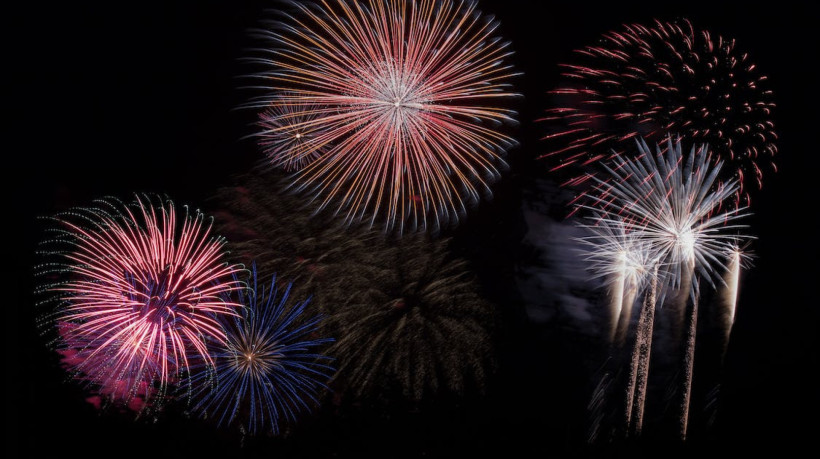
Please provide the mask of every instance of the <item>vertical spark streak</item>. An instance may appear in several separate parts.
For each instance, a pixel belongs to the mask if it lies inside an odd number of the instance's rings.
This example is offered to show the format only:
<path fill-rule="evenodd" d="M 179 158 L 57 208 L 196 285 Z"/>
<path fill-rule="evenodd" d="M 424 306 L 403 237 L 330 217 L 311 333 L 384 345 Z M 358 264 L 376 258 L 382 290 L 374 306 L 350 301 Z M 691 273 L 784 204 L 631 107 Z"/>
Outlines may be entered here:
<path fill-rule="evenodd" d="M 699 291 L 696 285 L 691 295 L 692 303 L 688 309 L 689 311 L 688 322 L 686 330 L 686 336 L 684 360 L 684 366 L 683 395 L 681 408 L 680 427 L 680 436 L 681 440 L 685 440 L 687 434 L 692 385 L 695 347 L 696 339 Z M 689 273 L 694 272 L 694 258 L 692 258 L 687 271 Z M 687 276 L 691 279 L 692 275 Z"/>
<path fill-rule="evenodd" d="M 624 297 L 626 277 L 624 270 L 626 260 L 620 260 L 621 269 L 613 275 L 610 291 L 611 304 L 610 305 L 609 344 L 617 345 L 616 339 L 622 323 L 622 317 L 624 313 Z"/>
<path fill-rule="evenodd" d="M 633 357 L 634 373 L 636 377 L 633 382 L 634 400 L 634 407 L 630 407 L 634 412 L 634 434 L 640 435 L 642 428 L 648 380 L 651 349 L 654 325 L 654 318 L 657 295 L 657 273 L 654 274 L 650 283 L 650 287 L 646 293 L 639 318 L 638 329 L 639 339 L 636 340 L 635 353 Z"/>
<path fill-rule="evenodd" d="M 679 285 L 672 287 L 677 290 L 668 304 L 671 323 L 670 331 L 672 335 L 672 342 L 679 344 L 682 338 L 681 333 L 685 328 L 687 309 L 689 305 L 689 300 L 692 295 L 693 282 L 694 278 L 694 267 L 686 263 L 681 263 Z"/>
<path fill-rule="evenodd" d="M 614 342 L 618 347 L 622 346 L 626 337 L 636 296 L 638 292 L 638 287 L 635 279 L 631 276 L 626 276 L 623 282 L 621 306 L 615 331 Z"/>
<path fill-rule="evenodd" d="M 727 319 L 726 327 L 727 337 L 730 332 L 734 322 L 739 288 L 739 278 L 741 266 L 741 253 L 735 250 L 730 256 L 727 272 L 724 278 L 726 287 L 723 292 L 723 304 Z"/>
<path fill-rule="evenodd" d="M 689 408 L 691 397 L 695 344 L 698 302 L 696 297 L 692 303 L 687 330 L 686 351 L 684 359 L 684 390 L 681 410 L 680 429 L 680 434 L 681 440 L 685 440 L 687 433 L 689 412 Z"/>

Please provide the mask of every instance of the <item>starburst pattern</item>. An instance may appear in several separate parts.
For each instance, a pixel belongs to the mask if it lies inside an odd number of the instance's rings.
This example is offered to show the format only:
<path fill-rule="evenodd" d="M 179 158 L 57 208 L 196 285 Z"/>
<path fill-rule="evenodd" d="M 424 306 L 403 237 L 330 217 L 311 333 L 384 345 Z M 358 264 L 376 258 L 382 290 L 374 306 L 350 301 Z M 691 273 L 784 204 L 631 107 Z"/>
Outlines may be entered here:
<path fill-rule="evenodd" d="M 257 134 L 259 145 L 263 148 L 267 163 L 273 167 L 278 167 L 290 172 L 297 171 L 319 158 L 325 150 L 326 136 L 323 121 L 320 117 L 322 112 L 318 107 L 309 104 L 295 103 L 288 100 L 293 96 L 282 96 L 273 99 L 267 109 L 261 114 L 258 125 L 262 130 Z"/>
<path fill-rule="evenodd" d="M 710 282 L 718 281 L 724 271 L 726 258 L 745 237 L 736 231 L 745 227 L 734 222 L 747 214 L 745 207 L 735 208 L 725 205 L 737 189 L 737 182 L 720 183 L 717 179 L 723 163 L 713 161 L 707 146 L 694 147 L 685 155 L 680 140 L 673 142 L 670 138 L 663 149 L 660 145 L 653 152 L 643 140 L 638 141 L 639 154 L 636 160 L 617 156 L 611 165 L 605 167 L 609 177 L 605 179 L 596 178 L 597 186 L 587 195 L 593 209 L 604 214 L 601 220 L 613 225 L 627 225 L 641 243 L 649 247 L 665 272 L 667 280 L 675 287 L 680 287 L 682 269 L 690 264 L 702 277 Z"/>
<path fill-rule="evenodd" d="M 315 337 L 321 319 L 318 315 L 307 317 L 308 300 L 294 302 L 290 298 L 291 284 L 281 291 L 277 288 L 275 275 L 269 287 L 257 283 L 257 274 L 254 266 L 251 282 L 252 290 L 240 294 L 240 302 L 246 305 L 241 316 L 228 319 L 226 324 L 227 334 L 226 346 L 217 345 L 214 355 L 216 374 L 216 387 L 210 391 L 203 391 L 195 409 L 216 419 L 219 425 L 240 424 L 244 431 L 252 435 L 266 430 L 273 434 L 279 434 L 282 423 L 295 422 L 298 414 L 310 410 L 333 371 L 329 364 L 332 359 L 318 352 L 317 349 L 334 340 Z M 201 385 L 208 379 L 200 377 L 196 379 Z"/>
<path fill-rule="evenodd" d="M 578 168 L 628 152 L 634 139 L 640 136 L 652 142 L 661 141 L 671 133 L 709 144 L 715 154 L 728 166 L 723 169 L 721 180 L 738 183 L 735 199 L 737 206 L 748 204 L 748 185 L 751 180 L 758 187 L 762 186 L 763 171 L 759 165 L 761 161 L 770 162 L 777 149 L 772 112 L 775 106 L 771 90 L 766 89 L 767 77 L 760 74 L 748 55 L 737 48 L 736 42 L 693 27 L 688 20 L 676 22 L 656 22 L 651 26 L 630 24 L 604 35 L 598 44 L 577 51 L 578 63 L 564 65 L 566 84 L 552 91 L 557 106 L 548 110 L 546 120 L 553 131 L 548 135 L 550 150 L 545 156 L 554 160 L 554 169 L 569 168 L 572 179 L 567 183 L 580 184 L 590 177 L 583 171 L 577 176 Z"/>
<path fill-rule="evenodd" d="M 330 351 L 339 361 L 338 382 L 355 396 L 400 393 L 411 400 L 420 400 L 425 394 L 432 395 L 438 393 L 463 394 L 469 388 L 480 391 L 484 386 L 486 376 L 493 364 L 492 334 L 494 319 L 493 307 L 480 296 L 477 286 L 466 269 L 466 263 L 448 254 L 446 241 L 430 241 L 420 238 L 404 238 L 400 243 L 379 247 L 371 252 L 370 257 L 355 263 L 332 264 L 326 267 L 321 277 L 315 277 L 316 298 L 327 312 L 329 326 L 339 338 Z"/>
<path fill-rule="evenodd" d="M 179 217 L 173 203 L 154 204 L 152 197 L 137 197 L 134 206 L 111 199 L 98 201 L 96 207 L 80 209 L 58 215 L 54 238 L 46 242 L 44 253 L 58 260 L 40 266 L 39 273 L 57 281 L 42 286 L 40 290 L 53 296 L 59 305 L 56 311 L 44 317 L 47 324 L 55 324 L 59 331 L 59 347 L 76 378 L 84 381 L 115 401 L 129 402 L 134 396 L 146 397 L 155 392 L 164 393 L 167 385 L 189 369 L 193 360 L 212 361 L 206 345 L 206 339 L 225 340 L 225 334 L 218 320 L 218 316 L 233 315 L 237 304 L 224 300 L 223 294 L 243 287 L 234 277 L 242 268 L 223 262 L 222 240 L 210 237 L 210 226 L 200 212 Z"/>
<path fill-rule="evenodd" d="M 312 147 L 324 151 L 293 178 L 293 187 L 312 194 L 319 205 L 344 214 L 347 222 L 369 219 L 371 226 L 381 217 L 387 229 L 428 228 L 455 221 L 484 194 L 489 194 L 489 184 L 497 178 L 501 155 L 514 141 L 495 128 L 514 119 L 514 112 L 497 104 L 512 95 L 507 82 L 514 73 L 504 62 L 510 53 L 506 44 L 493 37 L 497 25 L 481 16 L 473 3 L 426 0 L 333 0 L 312 4 L 297 4 L 298 12 L 277 27 L 261 33 L 271 44 L 270 54 L 253 60 L 271 68 L 261 74 L 273 95 L 251 105 L 265 109 L 271 106 L 287 107 L 288 118 L 312 117 L 305 125 L 324 129 Z"/>

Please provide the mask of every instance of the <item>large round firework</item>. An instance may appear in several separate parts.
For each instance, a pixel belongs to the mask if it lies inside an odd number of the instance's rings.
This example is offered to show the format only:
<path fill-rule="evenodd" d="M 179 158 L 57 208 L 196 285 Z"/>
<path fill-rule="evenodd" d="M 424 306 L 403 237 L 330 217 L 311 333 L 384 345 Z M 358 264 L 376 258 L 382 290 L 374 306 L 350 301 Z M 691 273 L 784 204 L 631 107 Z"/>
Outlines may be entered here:
<path fill-rule="evenodd" d="M 479 14 L 473 3 L 429 0 L 334 0 L 311 4 L 296 4 L 297 12 L 261 35 L 269 42 L 270 51 L 254 61 L 269 68 L 260 75 L 271 93 L 251 105 L 268 110 L 263 136 L 290 132 L 293 119 L 312 134 L 317 130 L 309 150 L 322 152 L 294 176 L 292 186 L 313 195 L 316 202 L 345 215 L 346 221 L 383 220 L 387 228 L 434 227 L 457 220 L 467 207 L 489 192 L 489 184 L 497 178 L 501 155 L 514 141 L 496 129 L 503 123 L 512 122 L 515 113 L 499 104 L 512 95 L 507 82 L 514 74 L 504 62 L 510 53 L 506 44 L 493 36 L 497 25 Z M 306 153 L 298 148 L 292 154 L 301 159 Z"/>
<path fill-rule="evenodd" d="M 424 395 L 438 393 L 463 394 L 467 388 L 482 390 L 488 368 L 493 364 L 492 330 L 494 310 L 482 297 L 463 260 L 454 259 L 448 254 L 447 242 L 426 240 L 419 237 L 374 248 L 369 257 L 355 263 L 341 263 L 327 266 L 321 276 L 314 278 L 315 299 L 326 312 L 329 326 L 338 340 L 328 351 L 338 359 L 337 379 L 342 387 L 354 395 L 387 395 L 398 391 L 411 400 L 420 400 Z"/>
<path fill-rule="evenodd" d="M 748 186 L 762 186 L 763 171 L 758 163 L 769 163 L 777 150 L 772 113 L 774 106 L 772 94 L 766 87 L 766 80 L 746 53 L 737 48 L 734 40 L 728 40 L 704 30 L 697 30 L 686 20 L 675 22 L 657 22 L 652 26 L 631 24 L 603 36 L 598 44 L 577 51 L 577 63 L 563 65 L 568 83 L 552 91 L 556 105 L 548 111 L 550 150 L 545 156 L 554 160 L 554 169 L 586 165 L 627 152 L 638 136 L 655 143 L 670 135 L 682 135 L 697 142 L 707 143 L 726 165 L 723 169 L 721 180 L 734 180 L 739 184 L 736 196 L 737 205 L 748 204 Z M 589 178 L 584 172 L 573 168 L 569 174 L 578 176 L 569 182 L 577 184 Z"/>
<path fill-rule="evenodd" d="M 290 284 L 282 292 L 277 288 L 275 275 L 268 286 L 257 283 L 257 274 L 254 268 L 251 283 L 251 290 L 240 294 L 240 302 L 246 305 L 240 317 L 231 317 L 224 321 L 227 332 L 226 347 L 218 343 L 213 353 L 216 373 L 216 386 L 207 391 L 207 377 L 197 376 L 196 381 L 201 384 L 200 398 L 195 407 L 201 413 L 217 420 L 220 425 L 239 424 L 242 430 L 252 435 L 266 431 L 277 435 L 283 423 L 295 421 L 298 414 L 310 410 L 333 371 L 329 364 L 332 359 L 319 353 L 317 349 L 334 340 L 315 337 L 321 316 L 307 316 L 309 300 L 295 301 L 290 300 Z"/>
<path fill-rule="evenodd" d="M 77 209 L 57 216 L 54 237 L 46 242 L 44 254 L 57 259 L 42 266 L 39 273 L 50 280 L 39 289 L 52 296 L 58 303 L 57 309 L 45 317 L 46 324 L 57 327 L 59 351 L 75 377 L 89 384 L 100 394 L 116 402 L 130 403 L 134 397 L 145 399 L 157 392 L 161 393 L 196 361 L 212 362 L 206 344 L 209 339 L 224 340 L 225 334 L 219 321 L 220 316 L 233 315 L 238 305 L 224 300 L 225 294 L 243 286 L 234 276 L 242 267 L 224 263 L 222 248 L 225 242 L 210 235 L 210 225 L 201 213 L 179 215 L 173 203 L 155 203 L 156 199 L 138 196 L 133 206 L 111 199 L 97 201 L 96 207 Z"/>

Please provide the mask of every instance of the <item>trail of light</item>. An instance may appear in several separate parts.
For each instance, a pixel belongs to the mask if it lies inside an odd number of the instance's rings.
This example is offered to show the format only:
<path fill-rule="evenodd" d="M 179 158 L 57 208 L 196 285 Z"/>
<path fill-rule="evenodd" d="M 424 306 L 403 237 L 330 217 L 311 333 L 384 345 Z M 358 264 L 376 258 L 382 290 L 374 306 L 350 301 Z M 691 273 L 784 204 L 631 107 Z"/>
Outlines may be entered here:
<path fill-rule="evenodd" d="M 684 385 L 680 419 L 680 436 L 681 440 L 686 440 L 688 426 L 692 387 L 693 378 L 694 356 L 696 340 L 698 309 L 698 297 L 694 296 L 690 309 L 689 318 L 686 335 L 686 346 L 684 358 Z"/>
<path fill-rule="evenodd" d="M 619 329 L 622 322 L 622 317 L 624 313 L 625 300 L 624 296 L 625 288 L 626 276 L 622 270 L 614 274 L 610 289 L 610 324 L 609 343 L 615 344 Z"/>
<path fill-rule="evenodd" d="M 739 290 L 739 279 L 741 267 L 741 252 L 735 250 L 730 256 L 730 261 L 728 265 L 728 270 L 725 279 L 726 285 L 723 291 L 724 295 L 724 303 L 728 316 L 727 333 L 731 328 L 735 319 L 736 308 Z"/>
<path fill-rule="evenodd" d="M 657 276 L 653 276 L 650 286 L 645 297 L 639 318 L 638 331 L 640 338 L 636 341 L 637 359 L 635 390 L 636 394 L 634 405 L 634 431 L 636 435 L 640 435 L 642 430 L 649 373 L 649 368 L 654 327 L 654 321 L 656 302 L 658 295 L 658 285 Z"/>
<path fill-rule="evenodd" d="M 630 276 L 625 278 L 623 284 L 623 294 L 621 303 L 622 305 L 616 328 L 614 342 L 616 346 L 622 346 L 626 337 L 631 319 L 632 311 L 639 288 L 636 279 Z"/>

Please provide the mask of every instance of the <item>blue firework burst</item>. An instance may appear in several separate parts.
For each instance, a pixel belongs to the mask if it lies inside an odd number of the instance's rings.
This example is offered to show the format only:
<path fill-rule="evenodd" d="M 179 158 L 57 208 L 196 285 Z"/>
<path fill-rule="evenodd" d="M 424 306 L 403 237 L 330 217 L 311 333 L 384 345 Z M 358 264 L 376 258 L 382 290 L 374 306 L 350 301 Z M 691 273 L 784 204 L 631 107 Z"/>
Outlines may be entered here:
<path fill-rule="evenodd" d="M 295 421 L 298 414 L 309 411 L 317 402 L 317 397 L 334 371 L 330 364 L 333 359 L 316 351 L 323 345 L 334 341 L 330 338 L 315 338 L 322 317 L 318 315 L 308 317 L 306 313 L 309 299 L 291 304 L 289 296 L 292 283 L 282 291 L 276 287 L 276 275 L 272 277 L 270 285 L 258 284 L 256 266 L 252 267 L 251 290 L 240 294 L 240 302 L 246 306 L 239 316 L 226 320 L 227 344 L 214 352 L 216 383 L 212 390 L 204 390 L 195 407 L 203 416 L 211 417 L 221 426 L 238 424 L 241 430 L 252 435 L 266 431 L 275 435 L 279 433 L 281 425 Z"/>

